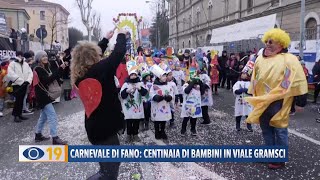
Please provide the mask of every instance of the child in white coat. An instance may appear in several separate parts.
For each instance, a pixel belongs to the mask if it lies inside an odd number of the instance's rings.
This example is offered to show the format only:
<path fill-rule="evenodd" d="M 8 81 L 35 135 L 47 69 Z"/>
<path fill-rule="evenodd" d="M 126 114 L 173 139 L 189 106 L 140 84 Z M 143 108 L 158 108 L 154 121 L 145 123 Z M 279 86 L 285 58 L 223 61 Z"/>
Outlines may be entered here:
<path fill-rule="evenodd" d="M 122 104 L 122 108 L 127 124 L 127 140 L 128 142 L 133 141 L 140 141 L 139 136 L 138 138 L 139 124 L 144 118 L 144 109 L 143 105 L 142 96 L 146 95 L 148 91 L 144 88 L 142 83 L 138 77 L 138 74 L 136 70 L 132 70 L 129 72 L 129 76 L 126 81 L 123 85 L 121 89 L 120 94 L 122 99 L 121 104 Z"/>
<path fill-rule="evenodd" d="M 175 102 L 177 105 L 179 102 L 181 106 L 183 102 L 183 91 L 182 86 L 185 84 L 184 79 L 185 79 L 184 72 L 182 71 L 180 66 L 181 66 L 179 61 L 178 60 L 175 64 L 175 67 L 172 72 L 173 77 L 176 81 L 177 89 L 178 91 L 176 95 L 175 96 Z"/>
<path fill-rule="evenodd" d="M 149 123 L 151 115 L 151 102 L 150 91 L 153 85 L 153 84 L 150 72 L 144 72 L 142 73 L 142 77 L 143 87 L 149 92 L 143 98 L 144 114 L 145 116 L 143 124 L 144 130 L 149 130 Z"/>
<path fill-rule="evenodd" d="M 154 82 L 150 92 L 152 100 L 151 103 L 151 120 L 154 121 L 155 134 L 155 138 L 158 139 L 164 139 L 164 140 L 168 139 L 167 134 L 166 136 L 165 130 L 166 122 L 170 120 L 171 120 L 172 116 L 171 112 L 170 103 L 173 99 L 173 95 L 170 91 L 170 87 L 167 82 L 167 76 L 166 72 L 156 65 L 155 65 L 150 68 L 151 72 L 157 77 Z"/>
<path fill-rule="evenodd" d="M 187 82 L 183 87 L 184 94 L 183 95 L 183 101 L 181 114 L 181 118 L 183 118 L 181 133 L 182 136 L 185 136 L 186 132 L 186 129 L 188 121 L 190 120 L 191 126 L 191 132 L 193 136 L 197 136 L 196 126 L 196 122 L 197 118 L 202 117 L 201 100 L 201 94 L 205 92 L 201 89 L 202 84 L 199 79 L 191 79 L 191 81 Z"/>
<path fill-rule="evenodd" d="M 235 84 L 233 87 L 233 91 L 236 97 L 235 104 L 235 111 L 236 123 L 236 127 L 237 131 L 241 131 L 240 124 L 242 116 L 244 116 L 247 118 L 252 109 L 251 105 L 247 102 L 246 102 L 244 98 L 251 95 L 248 94 L 248 88 L 250 85 L 250 81 L 249 77 L 246 73 L 242 73 L 239 81 L 235 83 Z M 253 132 L 251 124 L 247 123 L 247 129 L 249 132 Z"/>
<path fill-rule="evenodd" d="M 173 77 L 173 72 L 172 74 L 171 70 L 167 70 L 167 82 L 170 88 L 170 94 L 172 94 L 173 99 L 170 103 L 172 118 L 170 121 L 170 126 L 173 127 L 174 125 L 174 119 L 175 103 L 175 97 L 178 93 L 177 84 L 176 86 L 176 81 Z"/>
<path fill-rule="evenodd" d="M 212 90 L 210 86 L 211 84 L 211 80 L 207 73 L 205 69 L 203 69 L 201 70 L 200 79 L 202 83 L 202 89 L 204 90 L 204 94 L 202 94 L 201 99 L 202 116 L 204 121 L 200 124 L 209 124 L 211 123 L 210 118 L 208 112 L 208 108 L 213 105 L 212 92 Z"/>

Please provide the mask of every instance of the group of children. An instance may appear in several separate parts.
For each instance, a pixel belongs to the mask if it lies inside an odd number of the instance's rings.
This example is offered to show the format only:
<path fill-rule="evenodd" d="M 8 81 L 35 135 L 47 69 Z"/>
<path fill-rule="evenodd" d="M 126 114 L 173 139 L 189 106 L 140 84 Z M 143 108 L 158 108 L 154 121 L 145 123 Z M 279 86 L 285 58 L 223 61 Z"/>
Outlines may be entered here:
<path fill-rule="evenodd" d="M 149 124 L 150 120 L 154 122 L 155 136 L 156 139 L 168 139 L 165 129 L 168 121 L 171 128 L 175 126 L 175 118 L 174 116 L 176 108 L 180 107 L 182 122 L 181 135 L 185 137 L 187 130 L 187 125 L 190 120 L 191 127 L 191 135 L 197 136 L 196 126 L 198 118 L 203 118 L 202 124 L 210 124 L 210 118 L 208 112 L 209 107 L 213 105 L 212 92 L 212 86 L 211 79 L 208 75 L 206 68 L 197 69 L 193 74 L 189 73 L 186 79 L 186 74 L 181 68 L 181 63 L 178 59 L 174 64 L 172 69 L 166 62 L 161 62 L 150 67 L 133 62 L 127 63 L 128 76 L 120 91 L 120 98 L 124 115 L 126 121 L 127 137 L 127 142 L 135 141 L 139 143 L 140 139 L 138 135 L 140 126 L 145 130 L 149 130 Z M 233 92 L 236 98 L 235 103 L 235 111 L 236 127 L 237 131 L 241 131 L 240 124 L 242 117 L 247 117 L 253 108 L 243 99 L 249 95 L 248 90 L 250 83 L 250 78 L 248 74 L 243 71 L 238 82 L 233 87 Z M 248 131 L 253 132 L 251 124 L 247 124 Z"/>
<path fill-rule="evenodd" d="M 175 119 L 174 115 L 177 107 L 181 107 L 181 118 L 183 118 L 182 124 L 181 135 L 186 135 L 186 130 L 189 119 L 190 121 L 192 135 L 197 135 L 196 126 L 197 118 L 203 117 L 204 120 L 202 124 L 210 124 L 210 119 L 208 113 L 208 106 L 213 106 L 212 95 L 210 84 L 210 79 L 205 70 L 202 71 L 197 77 L 193 77 L 188 81 L 186 81 L 185 74 L 180 68 L 180 62 L 176 61 L 172 70 L 168 65 L 164 64 L 154 65 L 148 68 L 141 70 L 138 65 L 129 67 L 128 72 L 129 76 L 121 88 L 120 93 L 120 98 L 124 115 L 126 121 L 127 135 L 127 142 L 135 141 L 139 143 L 140 139 L 138 136 L 140 124 L 140 122 L 145 130 L 149 130 L 149 121 L 154 121 L 155 137 L 157 139 L 168 139 L 165 129 L 168 121 L 170 127 L 175 127 Z"/>

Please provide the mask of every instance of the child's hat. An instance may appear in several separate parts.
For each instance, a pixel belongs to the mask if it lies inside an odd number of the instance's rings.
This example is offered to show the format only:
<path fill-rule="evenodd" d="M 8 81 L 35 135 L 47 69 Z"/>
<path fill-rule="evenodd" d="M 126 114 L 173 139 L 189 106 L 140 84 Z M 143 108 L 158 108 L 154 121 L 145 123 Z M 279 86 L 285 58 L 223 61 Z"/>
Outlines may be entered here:
<path fill-rule="evenodd" d="M 138 70 L 137 66 L 133 66 L 128 72 L 129 76 L 133 74 L 139 75 L 138 74 Z"/>
<path fill-rule="evenodd" d="M 159 78 L 165 74 L 167 73 L 157 65 L 154 65 L 150 67 L 150 72 L 154 75 Z"/>

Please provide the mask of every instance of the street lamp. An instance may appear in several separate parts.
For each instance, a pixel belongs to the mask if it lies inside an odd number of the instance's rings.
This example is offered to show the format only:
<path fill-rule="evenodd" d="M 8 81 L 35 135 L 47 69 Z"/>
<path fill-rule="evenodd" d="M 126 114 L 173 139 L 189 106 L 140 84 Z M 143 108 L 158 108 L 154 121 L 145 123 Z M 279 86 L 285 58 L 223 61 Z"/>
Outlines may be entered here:
<path fill-rule="evenodd" d="M 159 12 L 160 12 L 159 8 L 159 4 L 160 3 L 156 2 L 157 6 L 156 13 L 156 20 L 157 28 L 157 32 L 156 37 L 157 35 L 156 40 L 157 48 L 160 48 L 160 35 L 159 20 Z M 153 2 L 148 0 L 144 2 L 148 3 L 146 4 L 151 3 Z"/>

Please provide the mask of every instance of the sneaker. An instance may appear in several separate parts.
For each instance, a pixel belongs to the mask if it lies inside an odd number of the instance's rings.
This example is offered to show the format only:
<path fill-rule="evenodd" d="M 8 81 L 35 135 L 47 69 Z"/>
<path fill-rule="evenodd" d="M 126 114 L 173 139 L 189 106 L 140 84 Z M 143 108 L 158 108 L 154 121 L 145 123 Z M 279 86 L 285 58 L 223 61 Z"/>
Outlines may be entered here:
<path fill-rule="evenodd" d="M 159 140 L 160 138 L 161 140 L 161 134 L 160 133 L 156 133 L 155 135 L 155 139 Z"/>
<path fill-rule="evenodd" d="M 19 123 L 23 121 L 17 116 L 14 117 L 14 122 Z"/>
<path fill-rule="evenodd" d="M 249 128 L 247 128 L 248 133 L 249 132 L 253 132 L 253 129 Z"/>
<path fill-rule="evenodd" d="M 320 115 L 320 108 L 317 109 L 317 110 Z"/>
<path fill-rule="evenodd" d="M 52 144 L 55 145 L 67 145 L 67 141 L 64 141 L 57 136 L 55 137 L 53 137 L 52 140 Z"/>
<path fill-rule="evenodd" d="M 268 166 L 269 169 L 274 169 L 274 170 L 278 169 L 283 168 L 285 167 L 285 163 L 269 163 Z"/>
<path fill-rule="evenodd" d="M 35 142 L 39 142 L 49 140 L 50 138 L 51 137 L 46 137 L 44 136 L 40 133 L 36 133 L 35 136 Z"/>
<path fill-rule="evenodd" d="M 23 110 L 22 114 L 25 115 L 30 115 L 34 114 L 32 111 L 28 110 Z"/>
<path fill-rule="evenodd" d="M 197 132 L 196 131 L 192 131 L 191 134 L 193 136 L 197 136 Z"/>
<path fill-rule="evenodd" d="M 241 132 L 241 128 L 240 128 L 235 129 L 239 132 L 240 130 Z"/>
<path fill-rule="evenodd" d="M 28 120 L 29 118 L 23 116 L 19 116 L 19 119 L 24 120 Z"/>
<path fill-rule="evenodd" d="M 133 141 L 136 142 L 141 142 L 141 140 L 138 135 L 134 135 L 133 137 Z"/>
<path fill-rule="evenodd" d="M 211 124 L 211 122 L 204 122 L 206 121 L 203 122 L 200 124 L 207 125 Z"/>
<path fill-rule="evenodd" d="M 162 132 L 161 134 L 161 138 L 165 140 L 169 139 L 168 138 L 165 132 Z"/>
<path fill-rule="evenodd" d="M 184 137 L 186 136 L 186 131 L 181 130 L 181 136 Z"/>
<path fill-rule="evenodd" d="M 318 123 L 320 123 L 320 118 L 317 118 L 316 121 Z"/>
<path fill-rule="evenodd" d="M 3 117 L 3 112 L 0 112 L 0 117 Z"/>

